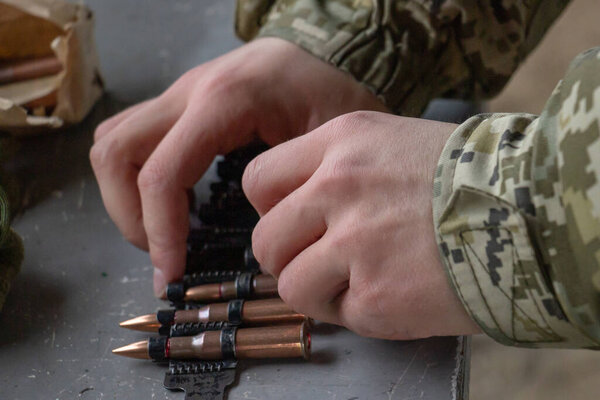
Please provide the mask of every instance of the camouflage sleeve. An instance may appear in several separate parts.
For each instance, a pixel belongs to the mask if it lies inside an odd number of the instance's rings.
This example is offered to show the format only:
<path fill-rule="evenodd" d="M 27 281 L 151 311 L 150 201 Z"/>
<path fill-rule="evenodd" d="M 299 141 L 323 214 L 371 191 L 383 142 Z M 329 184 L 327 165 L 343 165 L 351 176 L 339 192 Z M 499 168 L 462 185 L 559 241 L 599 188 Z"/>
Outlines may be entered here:
<path fill-rule="evenodd" d="M 533 49 L 553 21 L 567 4 L 569 0 L 491 0 L 485 1 L 463 0 L 237 0 L 236 29 L 238 36 L 247 41 L 255 37 L 274 36 L 294 42 L 316 56 L 351 74 L 368 88 L 396 113 L 409 116 L 419 116 L 430 100 L 436 97 L 477 98 L 492 96 L 500 91 L 524 57 Z"/>
<path fill-rule="evenodd" d="M 442 153 L 435 178 L 433 210 L 439 248 L 450 279 L 468 312 L 487 334 L 503 344 L 531 347 L 576 347 L 600 349 L 600 47 L 584 52 L 573 61 L 566 76 L 557 86 L 539 117 L 527 114 L 493 114 L 475 116 L 464 123 L 452 134 Z"/>

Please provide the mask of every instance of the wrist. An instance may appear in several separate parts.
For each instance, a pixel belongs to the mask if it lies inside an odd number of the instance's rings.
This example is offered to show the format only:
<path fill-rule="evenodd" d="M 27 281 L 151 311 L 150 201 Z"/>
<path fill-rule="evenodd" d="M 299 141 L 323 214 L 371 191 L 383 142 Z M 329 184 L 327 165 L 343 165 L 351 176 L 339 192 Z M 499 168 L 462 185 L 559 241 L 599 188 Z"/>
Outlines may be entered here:
<path fill-rule="evenodd" d="M 296 113 L 300 110 L 305 110 L 307 117 L 303 129 L 303 133 L 314 129 L 326 122 L 341 115 L 362 110 L 390 113 L 389 109 L 364 85 L 347 72 L 341 70 L 334 65 L 323 60 L 292 41 L 279 37 L 261 36 L 250 43 L 264 49 L 275 57 L 270 61 L 271 65 L 270 71 L 271 79 L 267 85 L 277 85 L 280 91 L 279 95 L 284 98 L 294 97 L 298 103 L 293 109 Z"/>

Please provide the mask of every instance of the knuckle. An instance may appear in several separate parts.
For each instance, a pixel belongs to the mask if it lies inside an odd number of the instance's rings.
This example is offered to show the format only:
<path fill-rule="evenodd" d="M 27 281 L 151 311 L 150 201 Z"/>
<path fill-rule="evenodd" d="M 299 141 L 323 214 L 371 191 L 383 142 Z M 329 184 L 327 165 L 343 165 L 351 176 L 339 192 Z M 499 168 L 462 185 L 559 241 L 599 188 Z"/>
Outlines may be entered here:
<path fill-rule="evenodd" d="M 110 123 L 111 119 L 108 119 L 98 125 L 94 133 L 94 142 L 96 142 L 99 140 L 109 132 Z"/>
<path fill-rule="evenodd" d="M 329 194 L 348 194 L 356 190 L 360 182 L 360 176 L 363 162 L 359 157 L 349 152 L 331 157 L 324 164 L 320 172 L 316 178 L 316 188 L 319 192 Z"/>
<path fill-rule="evenodd" d="M 358 173 L 362 164 L 360 158 L 351 153 L 348 152 L 334 158 L 328 163 L 328 167 L 325 174 L 335 181 L 340 181 L 346 184 L 346 180 L 354 178 Z"/>
<path fill-rule="evenodd" d="M 203 69 L 203 65 L 201 65 L 194 68 L 192 68 L 186 71 L 176 80 L 174 84 L 188 85 L 196 80 Z"/>
<path fill-rule="evenodd" d="M 363 110 L 359 110 L 346 114 L 345 115 L 349 123 L 353 125 L 357 125 L 370 122 L 376 120 L 378 113 L 370 111 Z"/>
<path fill-rule="evenodd" d="M 301 294 L 297 288 L 293 285 L 291 280 L 283 277 L 278 280 L 278 291 L 281 298 L 288 306 L 297 312 L 301 312 L 305 310 L 305 306 L 304 300 L 306 297 Z"/>
<path fill-rule="evenodd" d="M 242 178 L 242 187 L 245 194 L 248 199 L 252 202 L 258 192 L 258 189 L 260 181 L 260 172 L 262 168 L 263 164 L 263 160 L 261 156 L 257 156 L 246 166 Z"/>
<path fill-rule="evenodd" d="M 338 317 L 341 324 L 353 332 L 361 336 L 368 336 L 367 328 L 366 330 L 365 326 L 365 322 L 361 316 L 366 315 L 360 313 L 354 305 L 355 303 L 354 301 L 351 305 L 346 304 L 340 309 Z"/>
<path fill-rule="evenodd" d="M 407 316 L 411 314 L 405 311 L 419 309 L 418 304 L 414 308 L 407 296 L 398 295 L 397 290 L 393 298 L 390 294 L 388 282 L 374 281 L 367 278 L 363 280 L 356 279 L 351 283 L 354 299 L 347 321 L 351 330 L 362 336 L 376 337 L 384 339 L 395 339 L 412 340 L 423 336 L 415 326 L 394 324 L 395 316 L 402 315 Z M 400 306 L 398 306 L 397 300 L 400 300 Z"/>
<path fill-rule="evenodd" d="M 340 319 L 343 326 L 360 336 L 367 337 L 382 337 L 381 332 L 377 331 L 371 321 L 371 310 L 365 309 L 361 307 L 356 307 L 348 311 L 341 313 Z"/>
<path fill-rule="evenodd" d="M 135 227 L 130 228 L 126 228 L 122 229 L 122 235 L 127 241 L 140 249 L 147 250 L 148 248 L 148 244 L 144 234 L 140 232 L 139 228 Z"/>
<path fill-rule="evenodd" d="M 156 246 L 150 244 L 150 258 L 152 263 L 155 267 L 163 270 L 164 273 L 167 268 L 165 267 L 172 265 L 170 258 L 166 256 L 166 253 Z"/>
<path fill-rule="evenodd" d="M 212 95 L 231 95 L 236 92 L 240 88 L 244 88 L 245 91 L 250 87 L 249 83 L 240 73 L 233 70 L 222 69 L 208 75 L 202 82 L 202 85 L 206 93 L 210 93 Z"/>
<path fill-rule="evenodd" d="M 356 233 L 351 229 L 343 229 L 336 232 L 328 238 L 328 248 L 330 248 L 333 254 L 347 254 L 349 249 L 357 248 L 356 245 L 357 242 L 356 237 Z"/>
<path fill-rule="evenodd" d="M 259 222 L 254 229 L 252 235 L 252 248 L 254 256 L 263 269 L 270 273 L 274 273 L 272 266 L 266 263 L 266 255 L 267 247 L 263 239 L 263 234 L 260 222 Z"/>
<path fill-rule="evenodd" d="M 344 135 L 351 134 L 357 132 L 360 127 L 374 120 L 375 113 L 370 111 L 357 111 L 341 115 L 331 120 L 331 131 L 336 132 L 340 135 Z"/>
<path fill-rule="evenodd" d="M 103 148 L 98 144 L 94 144 L 90 149 L 89 158 L 92 166 L 95 170 L 99 169 L 104 162 L 105 160 L 105 153 Z"/>
<path fill-rule="evenodd" d="M 373 318 L 378 319 L 385 319 L 389 310 L 383 301 L 384 296 L 382 295 L 381 291 L 377 290 L 371 282 L 365 282 L 360 285 L 357 291 L 359 293 L 359 301 L 357 305 L 360 314 L 368 311 Z"/>
<path fill-rule="evenodd" d="M 167 175 L 165 169 L 160 162 L 154 159 L 150 159 L 145 163 L 140 172 L 137 179 L 137 184 L 140 191 L 153 190 L 158 189 L 163 186 L 164 186 L 167 181 Z"/>
<path fill-rule="evenodd" d="M 92 166 L 96 171 L 112 164 L 116 161 L 122 159 L 124 152 L 122 142 L 117 138 L 112 138 L 108 137 L 95 143 L 90 150 L 89 156 Z"/>
<path fill-rule="evenodd" d="M 142 215 L 141 210 L 136 210 L 135 217 L 126 221 L 122 222 L 126 222 L 118 226 L 123 236 L 126 240 L 139 247 L 143 245 L 147 246 L 147 242 L 145 238 L 145 231 L 143 227 L 143 219 Z"/>
<path fill-rule="evenodd" d="M 164 100 L 169 100 L 174 93 L 178 93 L 182 90 L 185 90 L 195 84 L 201 74 L 200 74 L 203 69 L 203 65 L 190 69 L 185 72 L 165 91 L 158 98 Z"/>

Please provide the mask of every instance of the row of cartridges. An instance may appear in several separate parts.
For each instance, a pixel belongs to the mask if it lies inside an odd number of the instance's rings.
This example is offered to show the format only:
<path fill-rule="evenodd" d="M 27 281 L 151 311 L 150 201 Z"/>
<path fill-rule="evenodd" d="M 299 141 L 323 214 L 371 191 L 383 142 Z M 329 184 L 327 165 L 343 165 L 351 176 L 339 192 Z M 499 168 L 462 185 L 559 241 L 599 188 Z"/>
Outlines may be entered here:
<path fill-rule="evenodd" d="M 197 214 L 199 222 L 189 233 L 187 255 L 186 273 L 182 281 L 168 285 L 166 295 L 173 308 L 134 318 L 120 323 L 125 328 L 158 334 L 159 335 L 113 350 L 118 355 L 158 361 L 179 360 L 190 362 L 233 360 L 248 358 L 287 358 L 296 357 L 309 358 L 311 345 L 310 329 L 312 322 L 309 318 L 292 310 L 278 296 L 276 280 L 270 276 L 261 274 L 259 266 L 252 253 L 251 242 L 252 229 L 258 220 L 258 216 L 241 191 L 241 176 L 245 165 L 264 147 L 250 146 L 229 155 L 217 165 L 217 173 L 221 180 L 211 184 L 211 196 L 208 203 L 200 205 Z"/>
<path fill-rule="evenodd" d="M 193 286 L 185 291 L 186 301 L 196 301 L 206 299 L 237 297 L 229 301 L 206 304 L 196 308 L 159 310 L 158 313 L 141 316 L 122 322 L 120 326 L 131 329 L 148 332 L 159 333 L 160 337 L 154 337 L 113 350 L 115 354 L 131 357 L 161 361 L 176 359 L 220 360 L 225 359 L 310 357 L 310 335 L 309 331 L 312 321 L 304 315 L 297 313 L 290 308 L 278 297 L 255 299 L 247 299 L 239 298 L 240 293 L 245 293 L 250 298 L 276 295 L 276 281 L 271 277 L 262 274 L 254 275 L 248 272 L 239 274 L 236 280 Z"/>

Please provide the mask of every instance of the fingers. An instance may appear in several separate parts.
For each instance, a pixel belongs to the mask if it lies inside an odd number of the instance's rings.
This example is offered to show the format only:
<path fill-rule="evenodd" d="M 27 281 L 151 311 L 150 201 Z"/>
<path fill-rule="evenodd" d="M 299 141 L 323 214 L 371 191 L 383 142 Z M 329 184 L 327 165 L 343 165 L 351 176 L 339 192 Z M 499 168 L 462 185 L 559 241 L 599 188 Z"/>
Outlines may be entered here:
<path fill-rule="evenodd" d="M 303 186 L 292 193 L 265 214 L 254 229 L 252 240 L 254 254 L 262 269 L 271 274 L 278 277 L 284 267 L 301 252 L 323 236 L 327 228 L 324 215 L 325 210 L 318 198 L 312 198 L 307 195 L 306 187 Z"/>
<path fill-rule="evenodd" d="M 311 177 L 321 163 L 325 149 L 323 142 L 317 135 L 309 134 L 278 145 L 255 158 L 246 168 L 242 180 L 243 189 L 248 199 L 261 216 L 266 214 L 274 205 L 303 184 Z"/>
<path fill-rule="evenodd" d="M 94 141 L 96 142 L 109 133 L 115 128 L 122 122 L 136 112 L 145 107 L 154 99 L 152 99 L 134 105 L 124 110 L 110 118 L 101 123 L 96 129 L 94 136 Z"/>
<path fill-rule="evenodd" d="M 166 283 L 180 278 L 183 273 L 185 264 L 186 240 L 189 225 L 187 192 L 205 172 L 216 155 L 249 142 L 253 131 L 252 125 L 239 125 L 238 122 L 249 120 L 227 113 L 233 108 L 227 98 L 207 100 L 195 105 L 193 111 L 185 112 L 147 160 L 138 177 L 138 187 L 140 191 L 143 214 L 143 222 L 149 245 L 151 258 L 154 265 L 161 273 L 155 274 L 155 291 L 159 297 Z M 235 139 L 226 144 L 220 139 L 227 133 L 232 136 L 231 132 L 235 132 Z"/>
<path fill-rule="evenodd" d="M 294 310 L 321 321 L 339 324 L 339 302 L 335 300 L 347 290 L 350 273 L 348 266 L 340 263 L 345 257 L 337 257 L 332 252 L 326 235 L 296 256 L 282 271 L 278 280 L 278 291 L 283 300 Z"/>
<path fill-rule="evenodd" d="M 111 218 L 125 237 L 136 246 L 147 250 L 147 240 L 142 221 L 142 212 L 139 193 L 136 182 L 141 167 L 165 134 L 171 127 L 178 116 L 179 110 L 172 104 L 168 107 L 156 101 L 152 101 L 141 107 L 131 111 L 130 115 L 119 123 L 112 131 L 102 134 L 91 150 L 90 157 L 97 179 L 105 206 Z"/>

